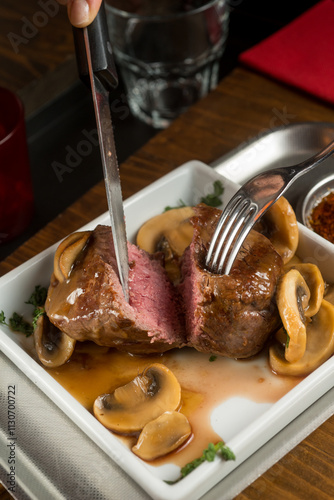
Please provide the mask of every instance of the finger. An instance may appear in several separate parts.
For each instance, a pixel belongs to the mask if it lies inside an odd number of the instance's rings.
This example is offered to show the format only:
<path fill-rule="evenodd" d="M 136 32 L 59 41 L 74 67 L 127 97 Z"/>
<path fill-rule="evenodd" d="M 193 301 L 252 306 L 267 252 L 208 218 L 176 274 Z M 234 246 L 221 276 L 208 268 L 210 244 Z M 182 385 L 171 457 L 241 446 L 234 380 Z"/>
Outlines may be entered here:
<path fill-rule="evenodd" d="M 80 27 L 84 27 L 88 25 L 93 21 L 97 14 L 103 0 L 69 0 L 68 5 L 68 13 L 70 21 L 73 26 Z"/>

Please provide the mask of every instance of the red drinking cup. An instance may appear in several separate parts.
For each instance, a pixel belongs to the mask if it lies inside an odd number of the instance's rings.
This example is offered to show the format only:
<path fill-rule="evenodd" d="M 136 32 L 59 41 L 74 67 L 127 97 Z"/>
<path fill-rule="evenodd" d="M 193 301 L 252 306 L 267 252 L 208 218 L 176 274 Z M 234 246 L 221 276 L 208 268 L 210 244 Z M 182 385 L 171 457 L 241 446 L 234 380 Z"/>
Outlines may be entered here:
<path fill-rule="evenodd" d="M 23 104 L 19 98 L 12 92 L 7 89 L 0 87 L 0 244 L 9 241 L 22 232 L 29 224 L 31 220 L 33 212 L 33 194 L 26 134 Z"/>

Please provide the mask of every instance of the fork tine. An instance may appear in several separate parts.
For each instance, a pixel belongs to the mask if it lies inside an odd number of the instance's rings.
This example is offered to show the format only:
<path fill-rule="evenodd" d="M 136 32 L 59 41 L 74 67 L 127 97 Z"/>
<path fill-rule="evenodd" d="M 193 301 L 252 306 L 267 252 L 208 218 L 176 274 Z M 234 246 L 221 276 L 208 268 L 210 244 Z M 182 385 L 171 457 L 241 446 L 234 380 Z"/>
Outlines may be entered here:
<path fill-rule="evenodd" d="M 238 241 L 237 235 L 238 235 L 243 224 L 249 217 L 249 209 L 251 205 L 251 200 L 245 198 L 240 204 L 240 209 L 233 214 L 233 218 L 232 223 L 229 228 L 227 226 L 225 227 L 218 245 L 214 260 L 215 264 L 214 266 L 215 270 L 219 273 L 222 269 L 225 261 L 231 249 Z"/>
<path fill-rule="evenodd" d="M 258 212 L 257 206 L 249 200 L 251 202 L 248 206 L 248 212 L 240 222 L 245 224 L 242 229 L 237 236 L 233 244 L 234 239 L 230 238 L 225 247 L 225 251 L 223 253 L 221 257 L 217 271 L 219 273 L 229 274 L 235 260 L 240 249 L 248 234 L 252 228 L 256 219 Z M 232 247 L 231 251 L 226 260 L 228 250 Z M 240 229 L 241 224 L 239 224 Z"/>
<path fill-rule="evenodd" d="M 236 236 L 239 231 L 242 224 L 248 212 L 248 208 L 251 203 L 249 199 L 245 199 L 240 196 L 238 202 L 234 204 L 232 211 L 228 215 L 228 220 L 222 230 L 217 236 L 217 244 L 215 250 L 214 256 L 212 260 L 212 268 L 214 272 L 218 272 L 218 271 L 221 266 L 220 262 L 225 260 L 228 252 Z M 218 268 L 216 267 L 219 262 Z"/>
<path fill-rule="evenodd" d="M 225 208 L 225 209 L 219 219 L 215 230 L 211 240 L 207 254 L 206 261 L 206 266 L 212 268 L 213 265 L 212 260 L 213 256 L 214 260 L 217 255 L 217 250 L 216 245 L 218 241 L 218 248 L 221 248 L 224 242 L 219 237 L 221 231 L 224 226 L 226 221 L 230 216 L 230 215 L 235 209 L 239 204 L 242 199 L 240 195 L 233 197 L 228 203 Z"/>

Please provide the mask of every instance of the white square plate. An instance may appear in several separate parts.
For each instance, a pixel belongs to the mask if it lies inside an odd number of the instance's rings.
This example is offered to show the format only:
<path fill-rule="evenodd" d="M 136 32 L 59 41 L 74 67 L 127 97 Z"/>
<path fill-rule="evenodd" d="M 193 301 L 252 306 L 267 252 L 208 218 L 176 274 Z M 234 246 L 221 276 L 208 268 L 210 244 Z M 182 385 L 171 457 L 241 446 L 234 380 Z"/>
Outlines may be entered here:
<path fill-rule="evenodd" d="M 330 359 L 314 372 L 299 383 L 276 403 L 258 403 L 239 397 L 233 397 L 217 405 L 211 416 L 211 423 L 215 431 L 222 434 L 222 438 L 237 456 L 236 461 L 225 462 L 218 458 L 214 462 L 202 464 L 196 471 L 174 485 L 168 485 L 164 480 L 178 477 L 180 469 L 171 463 L 159 467 L 153 467 L 140 460 L 101 424 L 36 362 L 30 340 L 21 335 L 13 333 L 5 325 L 0 328 L 0 349 L 48 396 L 112 459 L 121 467 L 155 500 L 196 500 L 226 476 L 320 397 L 334 386 L 334 357 Z M 125 201 L 125 209 L 128 237 L 132 242 L 140 225 L 149 218 L 162 212 L 167 205 L 177 205 L 181 198 L 186 204 L 197 204 L 202 196 L 211 192 L 214 180 L 221 179 L 224 187 L 223 200 L 224 206 L 239 186 L 220 175 L 213 169 L 197 161 L 185 164 Z M 53 265 L 54 245 L 0 279 L 0 308 L 9 318 L 14 311 L 28 315 L 28 306 L 23 305 L 36 285 L 48 286 Z M 334 259 L 333 246 L 318 238 L 312 232 L 300 225 L 300 246 L 297 252 L 302 259 L 318 263 L 326 280 L 334 282 Z M 87 225 L 82 229 L 92 229 L 98 224 L 108 224 L 108 214 L 104 214 Z"/>

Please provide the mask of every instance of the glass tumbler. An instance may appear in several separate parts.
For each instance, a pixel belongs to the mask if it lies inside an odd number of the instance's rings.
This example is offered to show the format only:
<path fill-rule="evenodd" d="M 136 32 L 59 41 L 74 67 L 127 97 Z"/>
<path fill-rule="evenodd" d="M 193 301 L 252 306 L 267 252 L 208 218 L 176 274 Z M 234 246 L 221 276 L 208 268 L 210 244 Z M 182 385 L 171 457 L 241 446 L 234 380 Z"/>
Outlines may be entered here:
<path fill-rule="evenodd" d="M 217 85 L 219 73 L 219 61 L 223 53 L 228 33 L 228 24 L 229 14 L 226 0 L 213 0 L 209 1 L 187 0 L 107 0 L 106 9 L 110 39 L 116 60 L 126 89 L 129 106 L 133 114 L 155 128 L 164 128 L 191 105 L 206 94 Z"/>

